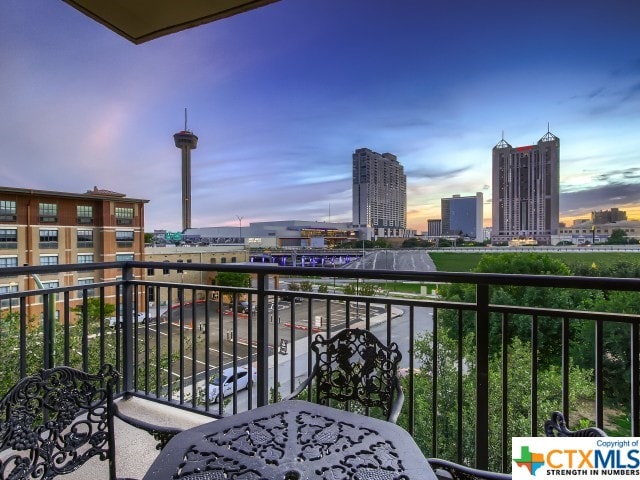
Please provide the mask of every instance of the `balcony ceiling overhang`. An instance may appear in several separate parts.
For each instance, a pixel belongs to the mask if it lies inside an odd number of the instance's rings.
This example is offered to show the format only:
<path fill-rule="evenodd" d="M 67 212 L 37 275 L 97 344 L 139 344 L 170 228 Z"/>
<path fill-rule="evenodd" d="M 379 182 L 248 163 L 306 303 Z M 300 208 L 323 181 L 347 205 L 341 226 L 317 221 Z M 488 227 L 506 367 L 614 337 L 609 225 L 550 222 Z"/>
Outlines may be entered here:
<path fill-rule="evenodd" d="M 63 0 L 67 3 L 135 44 L 140 44 L 156 38 L 238 14 L 278 1 L 277 0 L 99 0 Z"/>

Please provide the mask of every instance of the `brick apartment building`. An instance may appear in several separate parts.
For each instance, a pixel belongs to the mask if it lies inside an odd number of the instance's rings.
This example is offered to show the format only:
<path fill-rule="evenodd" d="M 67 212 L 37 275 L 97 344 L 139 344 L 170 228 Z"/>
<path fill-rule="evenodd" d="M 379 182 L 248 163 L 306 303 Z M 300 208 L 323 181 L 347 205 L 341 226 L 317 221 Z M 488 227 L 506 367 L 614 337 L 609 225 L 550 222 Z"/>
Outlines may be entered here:
<path fill-rule="evenodd" d="M 47 265 L 93 263 L 144 259 L 144 206 L 149 200 L 128 198 L 123 194 L 95 188 L 82 194 L 6 187 L 0 187 L 0 268 L 30 265 Z M 41 275 L 40 280 L 45 288 L 85 284 L 115 280 L 120 273 L 116 268 L 102 271 L 69 272 Z M 32 276 L 9 277 L 0 275 L 0 293 L 14 292 L 38 289 Z M 28 305 L 28 317 L 42 315 L 42 304 L 32 303 Z M 106 300 L 115 303 L 115 288 L 105 290 Z M 8 300 L 1 303 L 2 310 L 9 308 Z M 59 300 L 56 309 L 58 315 L 62 304 Z M 41 297 L 33 297 L 36 302 L 42 302 Z M 78 303 L 77 298 L 72 300 L 72 306 Z"/>

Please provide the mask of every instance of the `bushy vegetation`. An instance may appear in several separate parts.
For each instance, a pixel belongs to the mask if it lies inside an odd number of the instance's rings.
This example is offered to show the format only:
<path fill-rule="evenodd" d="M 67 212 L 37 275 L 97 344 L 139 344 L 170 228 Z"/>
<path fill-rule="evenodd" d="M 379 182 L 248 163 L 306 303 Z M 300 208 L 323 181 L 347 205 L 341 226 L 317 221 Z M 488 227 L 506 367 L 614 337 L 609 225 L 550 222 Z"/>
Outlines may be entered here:
<path fill-rule="evenodd" d="M 463 369 L 458 369 L 458 340 L 448 336 L 439 337 L 437 347 L 437 362 L 434 363 L 435 353 L 432 334 L 426 334 L 415 342 L 416 357 L 423 366 L 414 374 L 415 440 L 426 455 L 457 461 L 460 450 L 465 464 L 473 465 L 475 461 L 475 388 L 476 368 L 473 355 L 474 345 L 473 335 L 464 336 L 463 341 L 465 356 Z M 516 338 L 508 345 L 509 368 L 507 372 L 508 412 L 509 423 L 507 437 L 532 435 L 530 423 L 531 401 L 531 364 L 530 345 Z M 496 471 L 501 470 L 502 452 L 502 414 L 503 376 L 501 352 L 496 352 L 489 360 L 489 469 Z M 561 401 L 561 373 L 556 366 L 539 370 L 537 386 L 537 409 L 546 415 L 557 409 Z M 570 374 L 571 382 L 570 401 L 576 405 L 593 397 L 592 371 L 572 365 Z M 433 423 L 433 401 L 435 397 L 437 412 L 437 436 L 434 440 L 437 450 L 432 449 Z M 408 429 L 408 408 L 403 408 L 398 423 Z M 463 430 L 462 444 L 458 443 L 457 430 L 460 421 Z M 403 388 L 407 393 L 409 378 L 405 376 L 402 380 Z M 461 403 L 458 399 L 459 385 L 462 385 Z M 536 435 L 543 434 L 541 425 Z M 510 444 L 505 447 L 510 451 Z"/>
<path fill-rule="evenodd" d="M 115 312 L 115 305 L 105 303 L 101 311 L 99 298 L 90 298 L 87 302 L 87 314 L 85 319 L 82 307 L 74 307 L 70 309 L 74 314 L 71 319 L 64 322 L 55 321 L 53 332 L 53 364 L 58 365 L 65 365 L 95 373 L 103 363 L 118 365 L 116 357 L 117 345 L 122 345 L 122 330 L 118 328 L 109 329 L 108 322 L 101 320 Z M 20 326 L 20 318 L 18 312 L 5 312 L 0 317 L 0 398 L 20 379 L 20 355 L 24 352 L 27 376 L 35 373 L 43 367 L 43 323 L 34 318 L 28 319 L 24 341 L 25 349 L 21 349 Z M 173 353 L 170 359 L 166 353 L 158 355 L 154 346 L 149 345 L 149 364 L 139 363 L 137 378 L 141 389 L 153 391 L 160 386 L 165 386 L 174 380 L 169 378 L 169 363 L 179 361 L 179 353 Z M 184 352 L 189 355 L 192 351 L 191 338 L 185 338 Z M 160 378 L 156 378 L 156 359 L 160 365 Z"/>
<path fill-rule="evenodd" d="M 416 341 L 415 350 L 420 366 L 414 377 L 415 399 L 415 437 L 425 454 L 457 461 L 460 450 L 464 462 L 474 464 L 475 380 L 475 342 L 476 322 L 474 312 L 463 312 L 461 320 L 458 310 L 439 310 L 439 327 L 436 346 L 430 333 Z M 532 316 L 513 314 L 507 318 L 508 371 L 504 373 L 502 350 L 505 325 L 501 316 L 492 315 L 489 324 L 489 439 L 490 451 L 489 468 L 496 470 L 501 469 L 503 447 L 509 453 L 511 446 L 502 446 L 503 390 L 503 375 L 506 374 L 507 396 L 508 440 L 513 436 L 543 435 L 541 421 L 536 432 L 531 432 L 531 410 L 535 407 L 538 419 L 545 419 L 562 405 L 561 360 L 561 319 L 537 317 L 537 380 L 534 388 L 531 384 L 532 376 L 531 352 Z M 640 314 L 640 292 L 617 292 L 508 286 L 495 286 L 490 289 L 489 303 L 493 304 Z M 630 435 L 628 416 L 631 387 L 630 325 L 607 322 L 603 331 L 603 383 L 606 406 L 619 412 L 610 419 L 617 435 Z M 534 253 L 483 254 L 472 271 L 484 273 L 536 274 L 570 276 L 575 274 L 629 277 L 640 277 L 638 266 L 632 262 L 609 263 L 605 269 L 589 264 L 571 267 L 557 256 Z M 570 329 L 570 389 L 568 393 L 573 423 L 578 428 L 587 426 L 592 420 L 581 418 L 580 412 L 593 411 L 596 326 L 594 321 L 572 321 Z M 476 286 L 456 284 L 439 287 L 439 293 L 444 301 L 475 302 Z M 434 400 L 437 408 L 437 437 L 432 444 Z M 407 425 L 408 415 L 405 407 L 399 423 Z M 464 432 L 459 440 L 457 430 L 460 421 Z M 462 352 L 462 365 L 458 360 L 458 352 Z M 536 389 L 536 397 L 532 397 L 532 388 Z M 405 377 L 404 388 L 409 388 Z"/>

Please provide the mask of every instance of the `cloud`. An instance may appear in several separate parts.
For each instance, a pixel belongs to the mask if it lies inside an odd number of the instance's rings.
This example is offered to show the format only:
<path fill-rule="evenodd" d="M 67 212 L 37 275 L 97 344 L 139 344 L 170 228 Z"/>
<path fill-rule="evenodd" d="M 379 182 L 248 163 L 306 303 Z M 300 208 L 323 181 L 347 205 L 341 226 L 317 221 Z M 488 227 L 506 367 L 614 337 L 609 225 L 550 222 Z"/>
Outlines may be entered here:
<path fill-rule="evenodd" d="M 625 169 L 621 170 L 617 170 L 611 171 L 596 175 L 594 178 L 594 180 L 606 183 L 619 182 L 623 180 L 627 181 L 632 180 L 640 179 L 640 167 L 632 167 Z"/>
<path fill-rule="evenodd" d="M 560 194 L 560 210 L 562 216 L 566 216 L 583 215 L 592 211 L 607 209 L 617 206 L 640 204 L 640 182 L 637 183 L 614 183 Z"/>
<path fill-rule="evenodd" d="M 430 179 L 446 179 L 453 178 L 472 169 L 468 166 L 458 168 L 449 170 L 444 170 L 440 167 L 428 168 L 419 168 L 411 169 L 406 172 L 408 180 L 415 181 L 413 180 Z"/>

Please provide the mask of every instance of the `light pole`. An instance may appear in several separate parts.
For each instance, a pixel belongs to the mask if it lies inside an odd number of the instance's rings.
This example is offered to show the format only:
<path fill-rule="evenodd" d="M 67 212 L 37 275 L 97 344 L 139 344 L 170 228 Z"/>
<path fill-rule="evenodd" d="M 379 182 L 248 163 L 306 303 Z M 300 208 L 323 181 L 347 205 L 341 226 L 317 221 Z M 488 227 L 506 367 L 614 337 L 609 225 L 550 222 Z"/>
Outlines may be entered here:
<path fill-rule="evenodd" d="M 237 220 L 238 218 L 239 224 L 239 235 L 241 239 L 242 237 L 242 221 L 244 217 L 236 215 Z"/>
<path fill-rule="evenodd" d="M 242 246 L 244 252 L 244 241 L 242 235 L 242 221 L 244 217 L 242 216 L 236 215 L 237 220 L 238 218 L 239 224 L 239 235 Z M 245 261 L 247 261 L 246 256 L 245 257 Z"/>
<path fill-rule="evenodd" d="M 47 315 L 43 315 L 43 337 L 45 340 L 45 368 L 50 368 L 54 366 L 55 325 L 55 312 L 56 300 L 55 293 L 48 294 Z M 31 274 L 31 275 L 39 290 L 46 290 L 46 289 L 37 274 Z"/>

